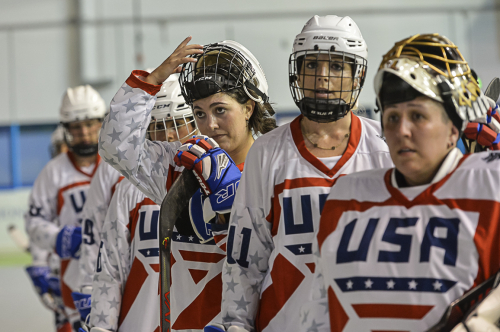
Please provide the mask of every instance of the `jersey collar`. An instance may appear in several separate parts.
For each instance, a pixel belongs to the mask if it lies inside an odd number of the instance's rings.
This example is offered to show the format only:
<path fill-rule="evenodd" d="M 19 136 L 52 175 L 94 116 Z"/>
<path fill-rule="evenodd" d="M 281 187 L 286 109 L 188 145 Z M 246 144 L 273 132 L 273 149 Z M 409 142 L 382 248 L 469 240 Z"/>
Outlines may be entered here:
<path fill-rule="evenodd" d="M 95 166 L 91 174 L 84 172 L 76 163 L 76 161 L 74 155 L 70 150 L 68 153 L 67 151 L 67 155 L 74 168 L 79 172 L 91 178 L 93 177 L 101 161 L 101 158 L 99 154 L 97 154 L 96 163 L 95 161 Z"/>
<path fill-rule="evenodd" d="M 409 208 L 413 206 L 421 204 L 424 202 L 429 202 L 435 191 L 442 187 L 451 176 L 460 166 L 467 158 L 469 155 L 465 155 L 458 161 L 453 163 L 453 168 L 449 169 L 448 173 L 443 175 L 440 179 L 432 183 L 424 190 L 412 200 L 410 200 L 400 191 L 398 187 L 393 185 L 393 180 L 395 168 L 389 169 L 385 174 L 384 179 L 386 187 L 392 197 L 406 207 Z M 451 159 L 455 159 L 454 155 Z M 435 178 L 436 179 L 438 173 Z"/>
<path fill-rule="evenodd" d="M 306 147 L 300 124 L 303 115 L 300 115 L 291 122 L 290 125 L 293 140 L 301 156 L 306 160 L 314 167 L 329 177 L 333 177 L 345 164 L 355 152 L 360 142 L 362 129 L 361 121 L 355 114 L 351 113 L 351 124 L 349 141 L 346 150 L 343 154 L 340 159 L 332 169 L 330 169 L 320 160 L 311 153 Z"/>

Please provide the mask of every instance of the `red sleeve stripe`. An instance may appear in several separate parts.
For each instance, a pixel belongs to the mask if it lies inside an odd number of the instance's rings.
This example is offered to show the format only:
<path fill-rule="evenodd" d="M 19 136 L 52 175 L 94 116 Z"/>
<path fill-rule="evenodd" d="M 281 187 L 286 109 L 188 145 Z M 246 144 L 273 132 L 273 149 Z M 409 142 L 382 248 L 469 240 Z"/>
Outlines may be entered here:
<path fill-rule="evenodd" d="M 138 88 L 153 96 L 155 96 L 160 90 L 161 89 L 161 85 L 154 85 L 146 82 L 141 79 L 140 77 L 145 77 L 149 76 L 149 73 L 145 71 L 141 70 L 134 70 L 126 81 L 125 83 L 129 85 L 130 87 L 134 88 Z"/>

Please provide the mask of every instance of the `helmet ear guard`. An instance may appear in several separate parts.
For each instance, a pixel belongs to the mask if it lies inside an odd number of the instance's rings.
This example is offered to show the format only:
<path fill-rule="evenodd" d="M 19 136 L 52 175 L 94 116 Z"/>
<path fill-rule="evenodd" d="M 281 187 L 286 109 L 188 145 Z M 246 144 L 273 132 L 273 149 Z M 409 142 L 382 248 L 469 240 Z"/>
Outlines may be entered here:
<path fill-rule="evenodd" d="M 437 87 L 439 88 L 441 95 L 443 106 L 448 116 L 456 128 L 461 132 L 465 129 L 466 123 L 462 117 L 458 114 L 457 110 L 459 109 L 454 97 L 453 92 L 454 88 L 447 79 L 439 75 L 436 78 L 437 83 Z"/>

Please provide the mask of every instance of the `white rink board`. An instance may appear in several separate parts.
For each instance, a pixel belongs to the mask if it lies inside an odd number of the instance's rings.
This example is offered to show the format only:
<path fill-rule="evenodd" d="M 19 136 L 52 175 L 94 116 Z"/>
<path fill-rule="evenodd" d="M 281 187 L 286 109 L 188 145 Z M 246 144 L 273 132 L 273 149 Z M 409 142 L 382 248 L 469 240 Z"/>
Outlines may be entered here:
<path fill-rule="evenodd" d="M 31 188 L 19 188 L 21 189 L 4 190 L 0 191 L 0 252 L 7 252 L 22 251 L 15 244 L 9 236 L 7 231 L 7 227 L 12 224 L 14 225 L 25 234 L 23 214 L 28 210 L 28 200 Z"/>

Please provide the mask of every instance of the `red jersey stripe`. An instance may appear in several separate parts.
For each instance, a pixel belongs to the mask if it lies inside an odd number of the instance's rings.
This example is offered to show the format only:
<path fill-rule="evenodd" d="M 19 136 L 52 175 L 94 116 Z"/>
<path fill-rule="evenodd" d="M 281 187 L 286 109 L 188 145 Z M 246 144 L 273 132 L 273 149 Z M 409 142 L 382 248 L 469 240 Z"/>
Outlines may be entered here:
<path fill-rule="evenodd" d="M 212 263 L 217 263 L 226 257 L 225 255 L 220 254 L 216 253 L 198 252 L 182 250 L 178 250 L 184 260 L 189 261 L 199 262 Z"/>
<path fill-rule="evenodd" d="M 421 319 L 435 306 L 429 305 L 416 305 L 396 304 L 392 304 L 374 303 L 372 304 L 353 304 L 352 306 L 355 311 L 360 318 L 383 318 L 406 319 Z"/>

